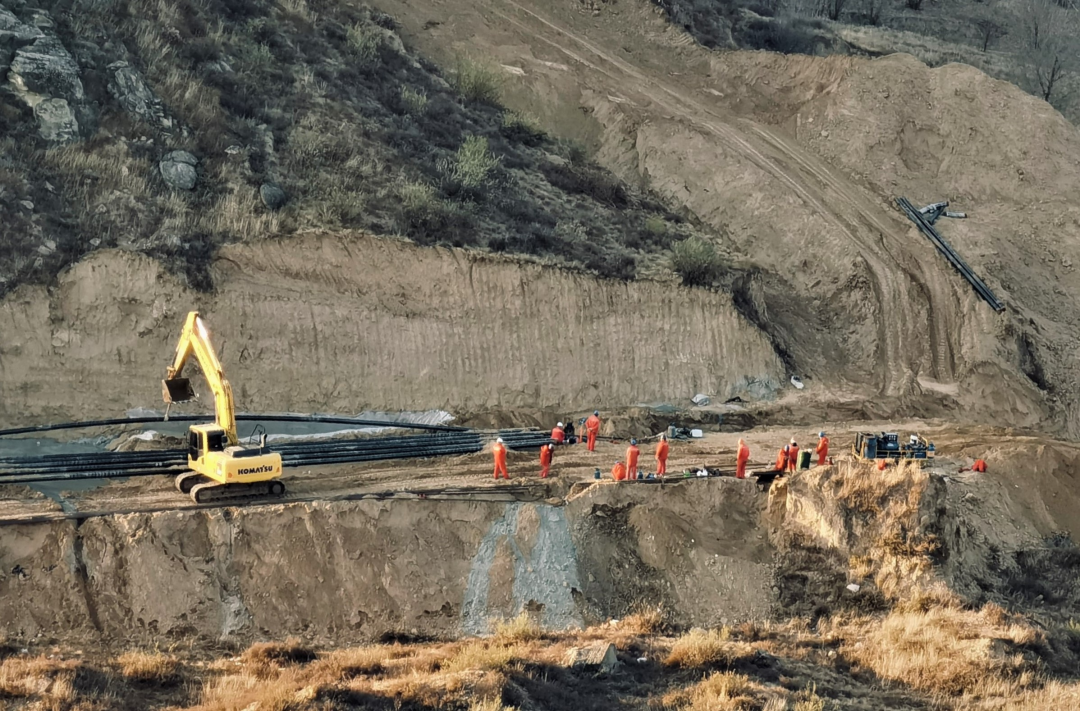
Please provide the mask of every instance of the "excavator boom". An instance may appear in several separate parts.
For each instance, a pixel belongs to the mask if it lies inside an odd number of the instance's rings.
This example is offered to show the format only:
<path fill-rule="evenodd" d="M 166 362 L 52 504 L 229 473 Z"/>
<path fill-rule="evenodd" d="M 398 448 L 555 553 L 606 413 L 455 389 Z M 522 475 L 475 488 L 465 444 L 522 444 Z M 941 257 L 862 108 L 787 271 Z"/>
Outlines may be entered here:
<path fill-rule="evenodd" d="M 235 408 L 231 386 L 224 376 L 222 366 L 210 341 L 209 334 L 197 311 L 191 311 L 185 321 L 172 365 L 167 369 L 167 376 L 163 383 L 163 398 L 166 403 L 183 402 L 193 399 L 195 395 L 189 379 L 182 377 L 183 370 L 191 356 L 195 356 L 214 395 L 216 424 L 224 430 L 229 446 L 238 444 L 235 416 Z"/>

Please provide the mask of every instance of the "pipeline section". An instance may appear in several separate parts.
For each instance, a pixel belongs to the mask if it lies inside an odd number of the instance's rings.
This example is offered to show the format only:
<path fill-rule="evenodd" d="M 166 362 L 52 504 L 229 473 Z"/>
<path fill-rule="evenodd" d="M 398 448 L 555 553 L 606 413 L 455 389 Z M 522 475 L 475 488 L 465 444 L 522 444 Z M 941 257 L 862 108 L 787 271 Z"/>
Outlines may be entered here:
<path fill-rule="evenodd" d="M 471 431 L 450 432 L 433 435 L 393 436 L 323 442 L 282 443 L 269 449 L 281 453 L 284 467 L 292 468 L 401 459 L 472 454 L 482 451 L 487 441 L 497 436 L 503 439 L 508 448 L 515 450 L 535 449 L 551 441 L 548 433 L 534 430 L 507 430 L 494 433 Z M 54 455 L 0 458 L 0 484 L 28 484 L 37 482 L 146 476 L 178 473 L 187 469 L 187 451 L 182 449 L 139 452 L 108 452 L 73 455 Z"/>

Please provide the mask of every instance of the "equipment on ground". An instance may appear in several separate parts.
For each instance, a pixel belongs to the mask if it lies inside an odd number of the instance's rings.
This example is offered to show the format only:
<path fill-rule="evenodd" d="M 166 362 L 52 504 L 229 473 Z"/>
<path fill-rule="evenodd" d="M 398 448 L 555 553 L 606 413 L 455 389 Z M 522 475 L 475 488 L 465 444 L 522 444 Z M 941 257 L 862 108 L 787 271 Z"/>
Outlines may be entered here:
<path fill-rule="evenodd" d="M 188 465 L 191 471 L 180 474 L 175 481 L 176 488 L 197 503 L 243 500 L 258 497 L 283 495 L 286 489 L 280 479 L 282 468 L 282 454 L 267 450 L 265 434 L 258 447 L 246 448 L 239 445 L 236 429 L 235 408 L 231 386 L 225 378 L 221 364 L 210 342 L 209 334 L 197 311 L 191 311 L 186 318 L 172 365 L 167 370 L 167 377 L 162 381 L 164 401 L 169 405 L 194 399 L 195 395 L 189 379 L 181 376 L 190 357 L 194 355 L 214 396 L 215 406 L 215 422 L 190 426 L 188 436 Z"/>
<path fill-rule="evenodd" d="M 799 451 L 796 468 L 799 470 L 810 470 L 812 453 L 809 449 L 804 449 Z"/>
<path fill-rule="evenodd" d="M 1004 306 L 984 282 L 944 239 L 933 225 L 940 216 L 960 218 L 967 217 L 964 213 L 946 211 L 947 202 L 934 203 L 923 208 L 915 208 L 913 204 L 904 197 L 897 197 L 896 202 L 908 217 L 942 254 L 949 262 L 971 285 L 979 296 L 984 300 L 997 312 L 1004 312 Z"/>
<path fill-rule="evenodd" d="M 852 449 L 854 456 L 859 460 L 867 461 L 886 460 L 892 460 L 898 462 L 902 460 L 917 460 L 921 466 L 932 464 L 935 456 L 935 448 L 933 443 L 926 440 L 917 434 L 911 435 L 907 442 L 901 442 L 898 433 L 858 433 Z"/>

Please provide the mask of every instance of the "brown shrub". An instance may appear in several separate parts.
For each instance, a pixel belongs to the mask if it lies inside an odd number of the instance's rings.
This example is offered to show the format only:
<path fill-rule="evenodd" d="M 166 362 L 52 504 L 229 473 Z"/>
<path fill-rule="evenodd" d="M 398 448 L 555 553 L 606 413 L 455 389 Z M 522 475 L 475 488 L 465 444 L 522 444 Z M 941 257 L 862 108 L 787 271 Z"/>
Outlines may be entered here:
<path fill-rule="evenodd" d="M 124 654 L 116 659 L 123 676 L 129 680 L 147 683 L 166 684 L 176 682 L 179 663 L 175 657 L 155 652 L 147 652 L 133 651 Z"/>
<path fill-rule="evenodd" d="M 689 668 L 719 665 L 728 666 L 738 659 L 748 656 L 754 651 L 748 644 L 732 641 L 730 628 L 725 627 L 718 630 L 707 630 L 695 629 L 676 640 L 664 662 L 665 666 Z"/>
<path fill-rule="evenodd" d="M 541 637 L 542 631 L 539 623 L 526 612 L 522 612 L 515 618 L 508 620 L 496 620 L 494 624 L 494 640 L 500 643 L 507 644 L 536 640 Z"/>
<path fill-rule="evenodd" d="M 718 672 L 711 675 L 702 681 L 688 688 L 669 693 L 663 697 L 662 702 L 665 707 L 680 709 L 680 711 L 742 711 L 761 708 L 761 704 L 755 693 L 760 694 L 762 688 L 743 675 L 730 672 Z"/>
<path fill-rule="evenodd" d="M 304 664 L 313 661 L 316 657 L 315 652 L 295 638 L 289 638 L 284 642 L 276 642 L 256 643 L 252 645 L 241 655 L 241 659 L 245 664 L 258 666 L 268 664 L 279 666 L 283 665 Z"/>

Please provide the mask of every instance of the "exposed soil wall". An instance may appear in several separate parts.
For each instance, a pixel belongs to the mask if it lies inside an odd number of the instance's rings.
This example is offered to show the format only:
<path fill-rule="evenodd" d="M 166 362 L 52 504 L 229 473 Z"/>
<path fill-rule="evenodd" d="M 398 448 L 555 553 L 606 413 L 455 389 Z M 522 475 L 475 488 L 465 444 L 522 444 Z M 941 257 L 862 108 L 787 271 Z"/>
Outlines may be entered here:
<path fill-rule="evenodd" d="M 0 634 L 21 638 L 89 635 L 107 640 L 167 639 L 184 636 L 252 638 L 293 634 L 340 643 L 391 633 L 445 635 L 486 632 L 490 620 L 530 610 L 549 628 L 570 628 L 625 614 L 637 603 L 665 603 L 684 624 L 711 624 L 763 616 L 768 610 L 771 550 L 756 522 L 760 500 L 751 482 L 713 480 L 665 487 L 597 485 L 565 506 L 520 503 L 407 501 L 298 504 L 229 510 L 174 512 L 94 518 L 77 527 L 70 523 L 6 527 L 0 537 Z"/>
<path fill-rule="evenodd" d="M 113 415 L 133 407 L 161 407 L 159 381 L 170 361 L 184 314 L 196 308 L 203 312 L 241 409 L 252 411 L 348 412 L 440 408 L 455 412 L 521 407 L 575 410 L 686 398 L 703 391 L 721 399 L 748 392 L 765 398 L 779 386 L 784 372 L 767 339 L 735 311 L 728 295 L 658 283 L 600 280 L 568 271 L 458 250 L 417 248 L 405 242 L 364 237 L 310 235 L 222 249 L 214 268 L 216 291 L 211 296 L 188 291 L 149 258 L 118 251 L 97 253 L 62 275 L 55 289 L 23 287 L 0 302 L 0 422 Z"/>
<path fill-rule="evenodd" d="M 579 483 L 563 503 L 410 500 L 298 503 L 229 509 L 104 516 L 83 522 L 0 526 L 0 635 L 17 639 L 82 637 L 111 641 L 161 642 L 181 638 L 245 640 L 293 635 L 338 644 L 395 634 L 449 636 L 486 633 L 492 620 L 530 611 L 549 629 L 567 629 L 621 617 L 638 608 L 660 606 L 681 626 L 714 626 L 770 617 L 819 616 L 845 610 L 876 611 L 936 593 L 978 605 L 988 602 L 1072 617 L 1080 600 L 1080 530 L 1076 465 L 1080 450 L 1070 444 L 1002 435 L 999 449 L 985 429 L 970 441 L 991 466 L 986 474 L 904 469 L 881 473 L 845 462 L 804 472 L 774 484 L 769 494 L 760 493 L 753 480 L 717 478 L 655 484 Z M 958 459 L 967 445 L 953 440 Z"/>

